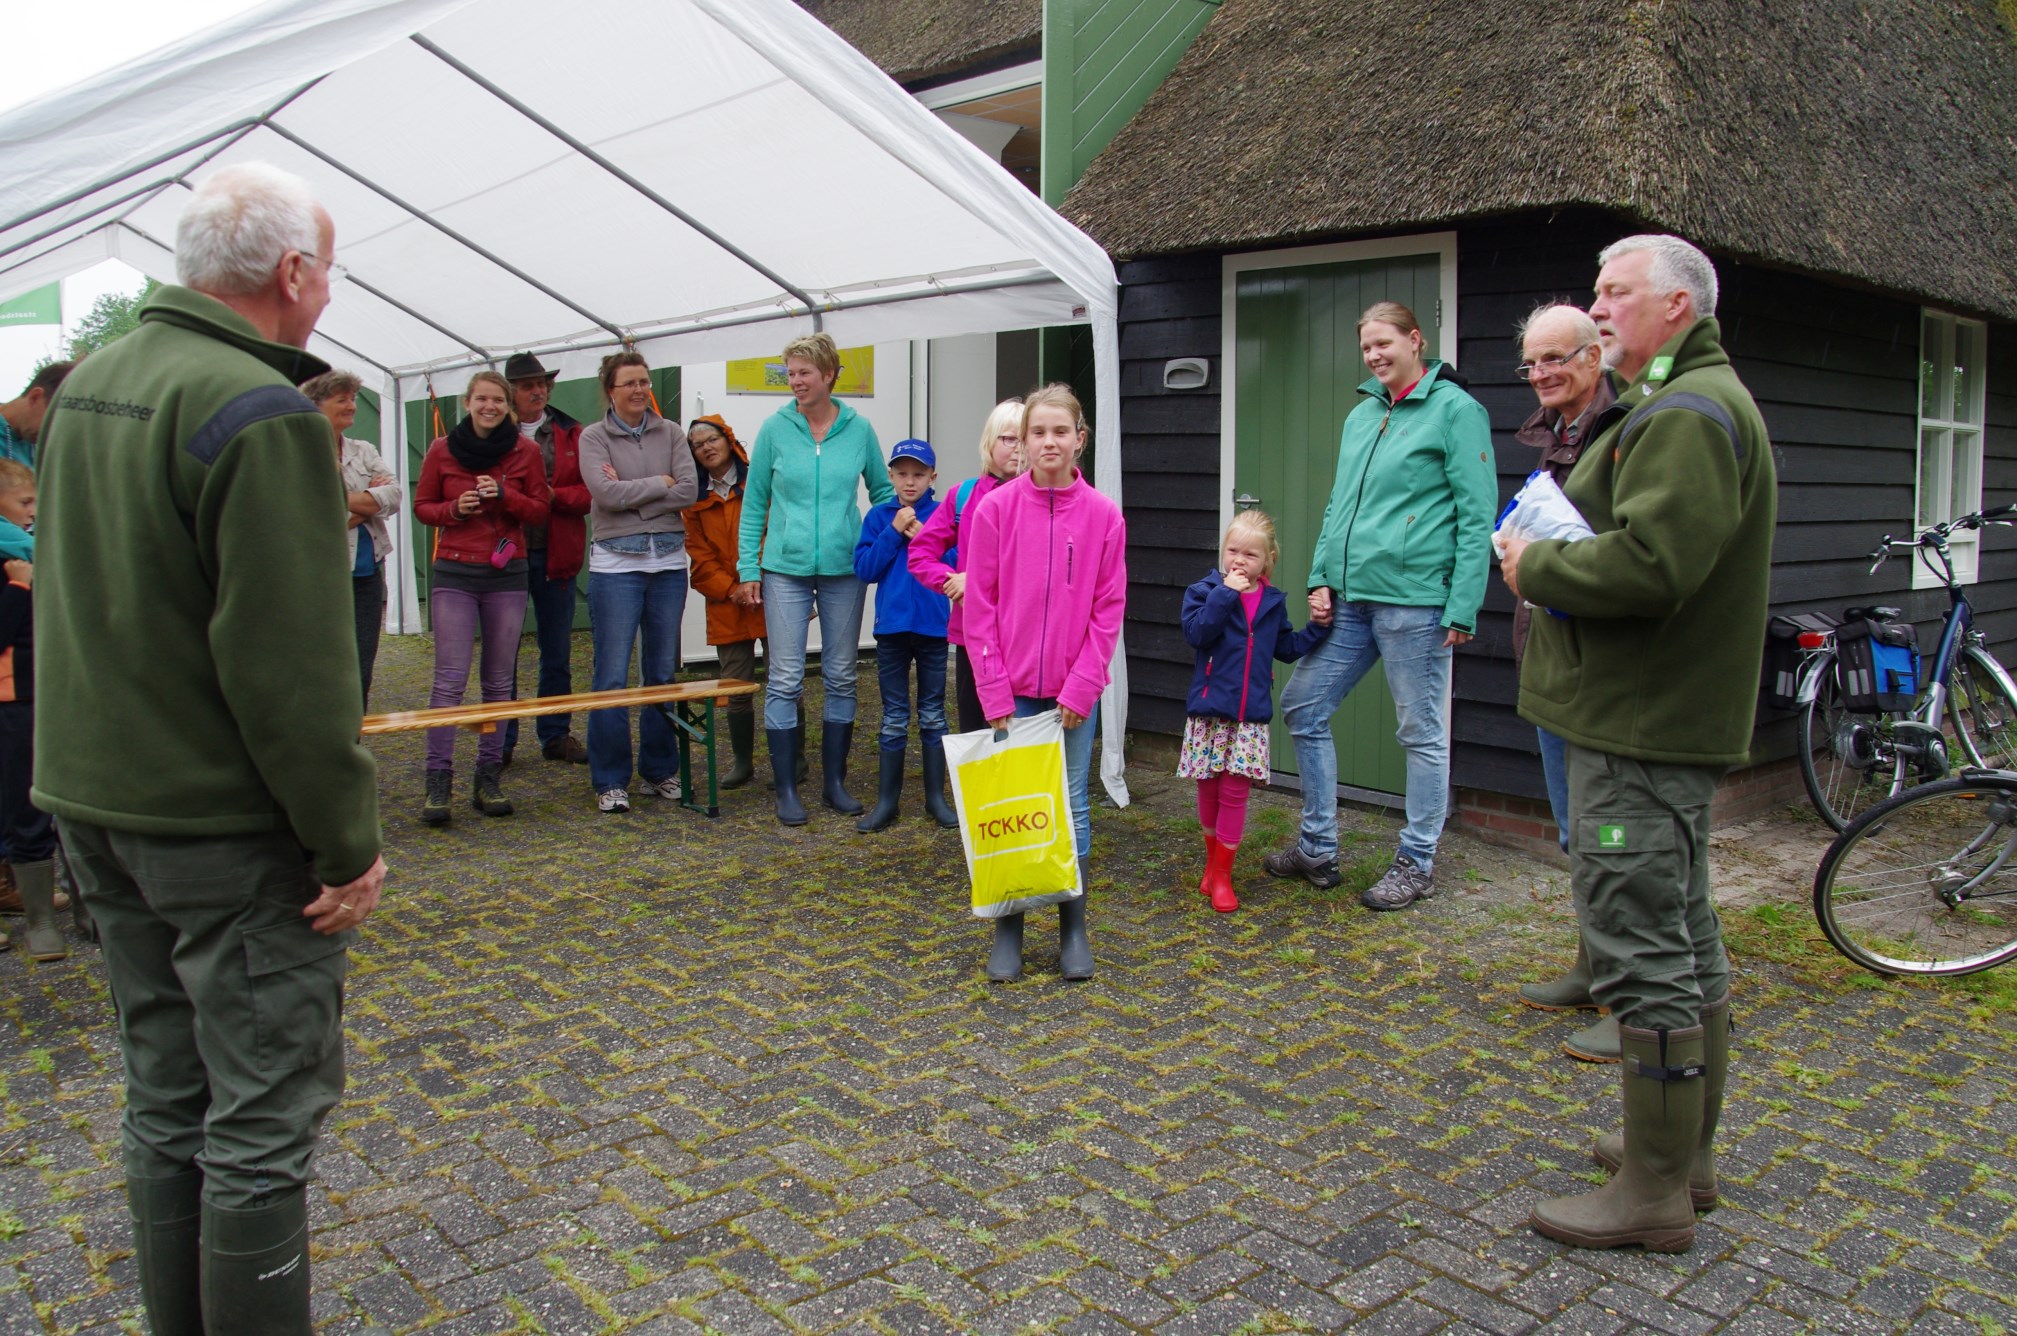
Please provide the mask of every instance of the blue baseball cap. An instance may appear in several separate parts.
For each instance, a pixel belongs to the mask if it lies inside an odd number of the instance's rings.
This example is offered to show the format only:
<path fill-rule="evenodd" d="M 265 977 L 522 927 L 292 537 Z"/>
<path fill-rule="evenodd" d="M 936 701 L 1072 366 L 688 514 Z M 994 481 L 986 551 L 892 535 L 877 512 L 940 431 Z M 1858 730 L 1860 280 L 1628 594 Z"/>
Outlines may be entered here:
<path fill-rule="evenodd" d="M 899 441 L 891 450 L 888 463 L 892 464 L 900 459 L 912 459 L 920 462 L 930 469 L 935 470 L 936 466 L 935 453 L 932 446 L 925 440 L 912 438 Z"/>

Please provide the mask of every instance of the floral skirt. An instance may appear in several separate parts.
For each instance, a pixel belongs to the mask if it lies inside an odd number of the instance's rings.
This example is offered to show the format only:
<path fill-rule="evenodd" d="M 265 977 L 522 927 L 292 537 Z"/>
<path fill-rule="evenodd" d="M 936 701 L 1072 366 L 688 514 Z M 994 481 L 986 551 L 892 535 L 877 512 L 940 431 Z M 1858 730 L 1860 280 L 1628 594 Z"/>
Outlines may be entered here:
<path fill-rule="evenodd" d="M 1271 776 L 1268 724 L 1263 722 L 1239 722 L 1218 718 L 1187 716 L 1177 775 L 1182 778 L 1203 779 L 1228 771 L 1265 785 Z"/>

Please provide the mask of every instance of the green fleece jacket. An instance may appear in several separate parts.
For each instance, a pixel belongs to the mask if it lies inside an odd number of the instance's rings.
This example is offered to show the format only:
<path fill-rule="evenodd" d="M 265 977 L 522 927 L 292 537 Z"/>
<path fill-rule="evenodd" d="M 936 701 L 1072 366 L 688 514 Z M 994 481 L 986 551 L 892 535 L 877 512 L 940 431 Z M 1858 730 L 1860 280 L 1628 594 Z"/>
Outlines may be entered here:
<path fill-rule="evenodd" d="M 1668 342 L 1602 418 L 1564 489 L 1597 535 L 1579 542 L 1536 541 L 1522 555 L 1515 574 L 1525 600 L 1567 616 L 1534 616 L 1522 671 L 1518 710 L 1525 718 L 1581 746 L 1640 760 L 1708 766 L 1740 765 L 1749 753 L 1767 615 L 1776 501 L 1776 464 L 1763 420 L 1722 349 L 1717 321 L 1703 318 Z"/>
<path fill-rule="evenodd" d="M 1488 415 L 1481 405 L 1448 377 L 1445 362 L 1431 358 L 1420 381 L 1394 406 L 1376 378 L 1358 387 L 1365 398 L 1347 416 L 1342 431 L 1334 486 L 1314 550 L 1307 588 L 1332 588 L 1345 600 L 1443 609 L 1442 627 L 1473 633 L 1491 561 L 1490 534 L 1499 499 Z"/>
<path fill-rule="evenodd" d="M 58 395 L 42 439 L 36 613 L 38 684 L 34 802 L 58 817 L 151 836 L 194 837 L 291 830 L 305 847 L 318 880 L 336 886 L 361 876 L 381 852 L 374 763 L 359 739 L 361 704 L 343 492 L 330 425 L 294 385 L 328 367 L 299 349 L 264 341 L 246 320 L 210 296 L 166 285 L 144 305 L 137 329 L 79 364 Z"/>
<path fill-rule="evenodd" d="M 862 527 L 856 486 L 865 482 L 873 505 L 892 499 L 894 492 L 873 426 L 851 407 L 835 399 L 840 413 L 822 441 L 814 443 L 809 425 L 794 402 L 788 402 L 762 424 L 750 454 L 739 532 L 738 575 L 745 582 L 759 579 L 762 571 L 797 577 L 854 575 L 854 548 Z"/>

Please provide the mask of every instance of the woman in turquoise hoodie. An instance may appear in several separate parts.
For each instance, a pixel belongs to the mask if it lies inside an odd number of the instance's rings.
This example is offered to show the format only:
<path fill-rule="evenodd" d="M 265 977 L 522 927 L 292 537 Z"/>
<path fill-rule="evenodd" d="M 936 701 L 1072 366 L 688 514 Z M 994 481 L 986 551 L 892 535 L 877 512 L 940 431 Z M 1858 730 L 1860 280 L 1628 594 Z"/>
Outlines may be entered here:
<path fill-rule="evenodd" d="M 865 483 L 873 504 L 895 496 L 874 429 L 865 418 L 831 396 L 841 363 L 832 337 L 822 333 L 793 340 L 782 354 L 793 399 L 764 422 L 751 451 L 739 532 L 739 582 L 731 598 L 740 605 L 764 610 L 769 656 L 764 715 L 775 780 L 777 817 L 784 825 L 803 825 L 808 817 L 797 792 L 797 764 L 804 740 L 799 718 L 809 625 L 816 605 L 822 636 L 823 716 L 823 800 L 844 815 L 864 810 L 843 788 L 855 717 L 856 661 L 865 588 L 854 572 L 853 553 L 861 527 L 857 485 Z"/>
<path fill-rule="evenodd" d="M 1360 899 L 1371 910 L 1399 910 L 1434 893 L 1433 861 L 1446 813 L 1449 784 L 1449 707 L 1453 649 L 1473 637 L 1491 556 L 1490 531 L 1499 499 L 1487 411 L 1452 379 L 1444 362 L 1424 356 L 1424 338 L 1414 314 L 1399 303 L 1381 301 L 1359 320 L 1360 353 L 1373 375 L 1343 426 L 1337 472 L 1307 579 L 1312 621 L 1334 623 L 1333 633 L 1298 663 L 1281 697 L 1280 711 L 1294 738 L 1304 798 L 1299 838 L 1263 861 L 1272 876 L 1303 877 L 1322 889 L 1337 885 L 1336 756 L 1329 722 L 1342 699 L 1377 662 L 1383 662 L 1398 719 L 1396 739 L 1405 751 L 1406 821 L 1392 866 Z"/>

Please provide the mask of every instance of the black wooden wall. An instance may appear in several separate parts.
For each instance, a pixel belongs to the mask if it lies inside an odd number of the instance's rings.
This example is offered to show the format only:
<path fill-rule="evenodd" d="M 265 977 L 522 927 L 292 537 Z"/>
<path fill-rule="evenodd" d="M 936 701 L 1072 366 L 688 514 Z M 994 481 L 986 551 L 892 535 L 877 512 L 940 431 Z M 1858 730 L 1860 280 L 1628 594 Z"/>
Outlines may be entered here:
<path fill-rule="evenodd" d="M 1775 608 L 1840 610 L 1845 603 L 1882 601 L 1906 607 L 1930 648 L 1946 598 L 1939 589 L 1912 591 L 1905 564 L 1895 561 L 1873 578 L 1864 555 L 1885 532 L 1903 533 L 1912 523 L 1916 426 L 1919 306 L 1832 283 L 1719 259 L 1720 316 L 1733 360 L 1757 399 L 1778 451 L 1781 484 L 1772 594 Z M 1123 497 L 1129 525 L 1131 726 L 1149 732 L 1179 734 L 1192 657 L 1176 626 L 1182 590 L 1212 564 L 1217 539 L 1221 309 L 1220 255 L 1212 252 L 1122 263 Z M 1595 210 L 1474 223 L 1458 229 L 1458 372 L 1490 413 L 1503 497 L 1510 496 L 1535 462 L 1511 435 L 1533 408 L 1532 392 L 1514 376 L 1513 324 L 1537 304 L 1560 299 L 1587 306 L 1600 247 L 1633 229 Z M 1494 577 L 1476 641 L 1458 652 L 1452 777 L 1457 786 L 1544 797 L 1532 728 L 1515 714 L 1517 679 L 1511 656 L 1511 596 Z M 1991 325 L 1984 504 L 2017 501 L 2017 328 Z M 2000 656 L 2017 659 L 2017 529 L 1989 533 L 1971 597 Z M 1160 386 L 1164 360 L 1187 355 L 1209 358 L 1213 377 L 1205 391 L 1167 392 Z M 1754 760 L 1789 755 L 1792 747 L 1789 717 L 1762 714 Z"/>

